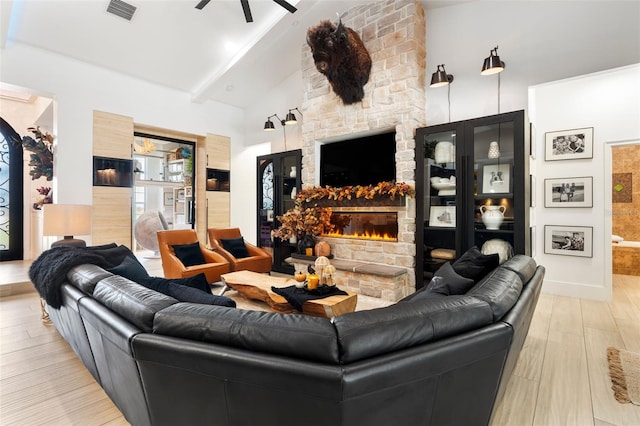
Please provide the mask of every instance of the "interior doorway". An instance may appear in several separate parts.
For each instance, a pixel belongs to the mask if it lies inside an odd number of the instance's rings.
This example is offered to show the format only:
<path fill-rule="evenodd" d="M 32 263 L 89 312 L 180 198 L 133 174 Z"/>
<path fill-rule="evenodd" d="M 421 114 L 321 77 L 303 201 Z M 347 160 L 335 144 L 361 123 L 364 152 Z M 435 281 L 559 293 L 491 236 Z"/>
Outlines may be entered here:
<path fill-rule="evenodd" d="M 196 160 L 195 142 L 138 132 L 134 132 L 133 170 L 134 174 L 133 199 L 133 220 L 134 252 L 151 251 L 145 255 L 153 257 L 157 256 L 157 248 L 156 231 L 162 229 L 186 229 L 195 227 L 195 182 L 194 175 Z"/>
<path fill-rule="evenodd" d="M 621 269 L 619 262 L 627 262 L 619 257 L 614 259 L 614 248 L 616 252 L 621 247 L 612 241 L 620 237 L 630 246 L 637 242 L 638 247 L 628 252 L 632 255 L 640 256 L 640 195 L 638 189 L 640 182 L 640 140 L 609 142 L 605 144 L 605 237 L 604 245 L 610 249 L 605 250 L 606 257 L 605 261 L 607 288 L 611 289 L 614 270 L 614 263 L 616 272 L 623 271 L 628 274 L 627 270 Z"/>

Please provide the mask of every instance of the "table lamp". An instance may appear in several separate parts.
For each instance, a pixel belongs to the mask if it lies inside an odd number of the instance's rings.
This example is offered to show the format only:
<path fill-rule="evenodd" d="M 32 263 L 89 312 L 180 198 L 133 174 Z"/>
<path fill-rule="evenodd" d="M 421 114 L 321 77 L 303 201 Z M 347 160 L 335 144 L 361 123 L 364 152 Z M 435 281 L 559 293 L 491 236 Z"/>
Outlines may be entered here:
<path fill-rule="evenodd" d="M 88 205 L 56 204 L 43 204 L 43 236 L 62 236 L 65 238 L 51 244 L 51 247 L 59 246 L 63 245 L 79 247 L 86 247 L 86 241 L 79 239 L 75 239 L 73 235 L 87 235 L 91 233 L 91 220 L 92 206 Z"/>

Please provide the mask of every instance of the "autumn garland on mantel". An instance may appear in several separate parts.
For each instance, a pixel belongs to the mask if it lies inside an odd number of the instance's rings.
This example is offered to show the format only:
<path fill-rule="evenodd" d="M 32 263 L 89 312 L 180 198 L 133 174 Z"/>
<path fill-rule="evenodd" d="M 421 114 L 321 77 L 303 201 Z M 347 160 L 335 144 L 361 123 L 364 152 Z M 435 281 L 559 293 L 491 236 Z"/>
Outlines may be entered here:
<path fill-rule="evenodd" d="M 317 200 L 326 199 L 340 201 L 356 199 L 364 199 L 371 200 L 388 197 L 392 200 L 397 196 L 410 196 L 412 199 L 415 195 L 415 191 L 414 187 L 404 182 L 396 183 L 392 181 L 390 182 L 381 182 L 376 185 L 333 187 L 328 186 L 322 187 L 314 187 L 301 190 L 296 196 L 296 200 L 300 200 L 307 203 Z"/>
<path fill-rule="evenodd" d="M 328 200 L 342 201 L 357 199 L 375 200 L 387 197 L 392 200 L 397 196 L 410 196 L 412 199 L 415 195 L 415 190 L 412 186 L 405 183 L 381 182 L 376 185 L 360 186 L 330 187 L 329 186 L 308 188 L 301 191 L 296 195 L 294 208 L 277 217 L 282 226 L 272 232 L 275 237 L 285 240 L 295 237 L 300 238 L 305 235 L 318 236 L 332 231 L 334 227 L 330 220 L 332 212 L 331 208 L 311 204 L 315 201 Z"/>

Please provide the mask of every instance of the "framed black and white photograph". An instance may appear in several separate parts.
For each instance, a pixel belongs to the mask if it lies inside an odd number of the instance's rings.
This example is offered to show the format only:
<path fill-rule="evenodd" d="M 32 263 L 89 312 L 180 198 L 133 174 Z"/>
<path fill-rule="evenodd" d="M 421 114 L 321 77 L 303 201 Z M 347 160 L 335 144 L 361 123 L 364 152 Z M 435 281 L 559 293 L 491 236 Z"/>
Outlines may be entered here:
<path fill-rule="evenodd" d="M 531 225 L 530 230 L 530 255 L 531 257 L 535 257 L 537 253 L 536 238 L 536 227 Z"/>
<path fill-rule="evenodd" d="M 484 195 L 507 193 L 511 193 L 511 167 L 510 163 L 497 163 L 493 164 L 480 164 L 479 166 L 478 175 L 480 192 Z"/>
<path fill-rule="evenodd" d="M 535 208 L 536 204 L 536 180 L 534 175 L 530 175 L 530 206 Z"/>
<path fill-rule="evenodd" d="M 456 209 L 455 205 L 453 206 L 431 206 L 430 211 L 429 226 L 438 227 L 456 227 Z"/>
<path fill-rule="evenodd" d="M 533 123 L 531 121 L 530 126 L 530 157 L 535 160 L 536 156 L 537 138 L 536 140 L 537 134 L 536 129 Z"/>
<path fill-rule="evenodd" d="M 593 207 L 593 177 L 572 177 L 570 178 L 561 178 L 545 179 L 545 207 L 551 208 L 558 207 L 567 207 L 588 208 Z"/>
<path fill-rule="evenodd" d="M 545 225 L 544 252 L 548 254 L 564 255 L 565 256 L 592 257 L 593 237 L 593 227 L 575 226 L 567 226 Z"/>
<path fill-rule="evenodd" d="M 593 158 L 593 127 L 587 128 L 549 132 L 545 133 L 545 161 L 584 159 Z"/>
<path fill-rule="evenodd" d="M 274 210 L 272 209 L 267 209 L 267 219 L 266 217 L 267 222 L 273 222 L 274 220 Z"/>

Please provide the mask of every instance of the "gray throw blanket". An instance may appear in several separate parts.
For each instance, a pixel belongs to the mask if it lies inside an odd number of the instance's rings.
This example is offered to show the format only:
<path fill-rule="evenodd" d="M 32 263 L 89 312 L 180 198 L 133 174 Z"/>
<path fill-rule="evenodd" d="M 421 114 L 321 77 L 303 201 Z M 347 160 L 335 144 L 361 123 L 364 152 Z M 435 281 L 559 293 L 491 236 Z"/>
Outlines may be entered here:
<path fill-rule="evenodd" d="M 134 254 L 125 246 L 120 246 L 113 249 L 95 251 L 85 248 L 58 246 L 44 252 L 33 262 L 29 270 L 29 277 L 41 297 L 53 308 L 57 309 L 61 306 L 62 300 L 60 293 L 60 288 L 66 277 L 69 270 L 76 266 L 83 264 L 93 264 L 105 268 L 110 268 L 119 265 L 126 256 Z"/>

